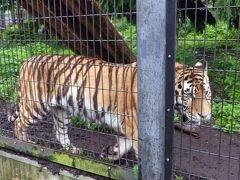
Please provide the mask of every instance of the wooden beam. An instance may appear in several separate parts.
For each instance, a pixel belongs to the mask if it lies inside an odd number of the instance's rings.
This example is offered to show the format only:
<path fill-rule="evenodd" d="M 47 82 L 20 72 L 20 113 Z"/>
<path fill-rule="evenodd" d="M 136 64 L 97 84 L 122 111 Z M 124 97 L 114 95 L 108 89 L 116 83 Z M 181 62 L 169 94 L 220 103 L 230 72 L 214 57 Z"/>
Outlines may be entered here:
<path fill-rule="evenodd" d="M 29 13 L 41 18 L 39 19 L 46 27 L 46 28 L 52 31 L 60 37 L 67 45 L 70 48 L 76 53 L 82 55 L 96 57 L 100 58 L 107 61 L 119 63 L 128 63 L 136 61 L 136 58 L 133 54 L 121 35 L 117 31 L 112 23 L 111 23 L 106 14 L 103 14 L 95 0 L 55 0 L 51 1 L 43 0 L 17 0 L 18 4 L 25 8 Z"/>

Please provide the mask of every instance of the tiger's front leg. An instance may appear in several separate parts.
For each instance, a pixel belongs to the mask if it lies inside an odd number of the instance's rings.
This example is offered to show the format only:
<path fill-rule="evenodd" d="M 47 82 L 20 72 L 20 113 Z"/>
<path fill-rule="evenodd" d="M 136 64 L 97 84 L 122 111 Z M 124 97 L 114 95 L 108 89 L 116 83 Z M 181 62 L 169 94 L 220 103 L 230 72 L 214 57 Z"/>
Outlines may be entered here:
<path fill-rule="evenodd" d="M 26 132 L 29 125 L 24 121 L 22 120 L 18 117 L 15 122 L 15 135 L 17 138 L 18 139 L 22 141 L 27 141 L 27 134 Z"/>
<path fill-rule="evenodd" d="M 71 150 L 73 153 L 77 153 L 78 148 L 77 148 L 71 144 L 68 134 L 68 127 L 70 120 L 70 116 L 68 112 L 65 110 L 56 108 L 53 110 L 54 128 L 57 140 L 59 141 L 63 148 L 67 150 Z"/>
<path fill-rule="evenodd" d="M 138 143 L 137 139 L 138 135 L 136 119 L 124 117 L 119 116 L 121 117 L 119 118 L 123 118 L 121 130 L 122 132 L 125 136 L 121 136 L 117 138 L 117 143 L 114 145 L 113 146 L 111 145 L 103 149 L 102 157 L 105 157 L 109 159 L 114 161 L 119 159 L 125 154 L 133 147 L 133 150 L 134 148 L 136 159 L 138 156 Z"/>

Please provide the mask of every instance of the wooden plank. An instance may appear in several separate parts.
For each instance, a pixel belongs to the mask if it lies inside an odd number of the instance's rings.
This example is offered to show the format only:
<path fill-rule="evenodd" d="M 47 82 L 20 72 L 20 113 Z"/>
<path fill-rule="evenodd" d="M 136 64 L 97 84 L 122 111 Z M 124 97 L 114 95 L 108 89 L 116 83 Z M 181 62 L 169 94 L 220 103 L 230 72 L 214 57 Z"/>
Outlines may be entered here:
<path fill-rule="evenodd" d="M 136 61 L 136 59 L 127 45 L 123 38 L 116 30 L 114 26 L 110 21 L 107 16 L 108 15 L 102 13 L 97 3 L 93 0 L 62 0 L 58 1 L 36 0 L 17 0 L 18 4 L 24 7 L 29 13 L 41 18 L 41 22 L 50 30 L 57 34 L 72 50 L 78 54 L 88 56 L 99 57 L 107 61 L 121 63 L 128 63 Z"/>

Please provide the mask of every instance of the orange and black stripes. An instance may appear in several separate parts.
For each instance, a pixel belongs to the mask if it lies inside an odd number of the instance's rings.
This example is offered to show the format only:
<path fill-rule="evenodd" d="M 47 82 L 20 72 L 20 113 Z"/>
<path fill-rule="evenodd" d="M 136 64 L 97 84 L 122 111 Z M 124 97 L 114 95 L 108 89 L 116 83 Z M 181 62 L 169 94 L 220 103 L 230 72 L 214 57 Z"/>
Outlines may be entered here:
<path fill-rule="evenodd" d="M 50 111 L 54 111 L 55 127 L 57 130 L 56 134 L 60 134 L 59 132 L 66 132 L 66 128 L 64 129 L 65 120 L 60 117 L 59 112 L 64 110 L 67 118 L 67 114 L 76 112 L 85 119 L 95 120 L 101 123 L 106 123 L 127 136 L 127 138 L 132 139 L 133 134 L 137 134 L 137 99 L 136 92 L 137 85 L 136 64 L 128 65 L 120 65 L 108 63 L 95 58 L 88 58 L 81 56 L 64 56 L 50 55 L 48 56 L 42 56 L 32 57 L 23 64 L 21 68 L 20 74 L 19 97 L 20 95 L 19 110 L 20 112 L 15 124 L 16 134 L 19 139 L 26 140 L 26 128 L 41 119 Z M 111 116 L 120 123 L 111 122 Z M 61 142 L 61 137 L 58 138 Z M 135 117 L 130 118 L 131 115 Z M 133 128 L 129 130 L 126 128 Z"/>

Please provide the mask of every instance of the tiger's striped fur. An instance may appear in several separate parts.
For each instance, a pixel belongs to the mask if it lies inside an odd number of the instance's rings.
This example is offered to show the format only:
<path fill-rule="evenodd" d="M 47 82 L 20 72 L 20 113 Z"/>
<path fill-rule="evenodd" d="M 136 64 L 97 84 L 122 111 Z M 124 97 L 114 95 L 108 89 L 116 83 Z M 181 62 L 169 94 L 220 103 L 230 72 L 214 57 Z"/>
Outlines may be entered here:
<path fill-rule="evenodd" d="M 44 56 L 32 57 L 23 64 L 20 71 L 20 78 L 19 95 L 20 99 L 18 116 L 15 122 L 15 133 L 18 139 L 26 141 L 28 140 L 26 132 L 29 126 L 44 118 L 50 111 L 53 113 L 54 127 L 57 139 L 63 147 L 68 147 L 71 143 L 68 136 L 68 126 L 71 115 L 77 115 L 86 120 L 93 121 L 106 124 L 124 135 L 119 138 L 117 143 L 113 146 L 106 148 L 105 152 L 110 159 L 117 160 L 132 147 L 138 155 L 138 142 L 137 99 L 137 77 L 136 62 L 129 65 L 118 65 L 105 62 L 99 59 L 76 56 L 61 56 L 53 55 L 51 56 Z M 176 64 L 176 67 L 180 67 L 182 64 Z M 175 75 L 179 78 L 183 75 Z M 186 96 L 186 101 L 190 98 Z M 181 102 L 175 101 L 176 104 Z M 73 146 L 75 151 L 77 148 Z"/>
<path fill-rule="evenodd" d="M 116 159 L 120 157 L 133 146 L 137 153 L 137 95 L 136 93 L 137 89 L 136 63 L 129 65 L 116 65 L 108 63 L 98 59 L 75 56 L 57 56 L 43 56 L 33 57 L 23 64 L 20 71 L 20 87 L 19 94 L 20 98 L 19 107 L 19 116 L 15 122 L 15 131 L 17 138 L 26 141 L 27 137 L 26 131 L 29 126 L 42 119 L 51 111 L 53 112 L 54 126 L 57 138 L 63 147 L 71 145 L 68 135 L 68 128 L 69 120 L 72 115 L 78 115 L 83 119 L 94 121 L 98 123 L 104 123 L 126 136 L 126 138 L 122 137 L 116 145 L 114 152 L 109 158 Z"/>

